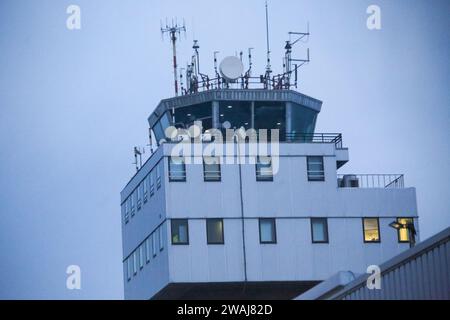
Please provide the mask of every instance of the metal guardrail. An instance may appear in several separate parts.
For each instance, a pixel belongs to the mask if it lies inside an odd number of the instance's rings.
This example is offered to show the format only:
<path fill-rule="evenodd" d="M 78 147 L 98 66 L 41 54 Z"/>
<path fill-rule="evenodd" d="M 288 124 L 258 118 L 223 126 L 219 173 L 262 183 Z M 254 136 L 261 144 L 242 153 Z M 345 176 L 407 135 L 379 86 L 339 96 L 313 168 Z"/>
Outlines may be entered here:
<path fill-rule="evenodd" d="M 404 174 L 340 174 L 337 181 L 339 188 L 404 188 Z"/>
<path fill-rule="evenodd" d="M 287 133 L 279 132 L 279 142 L 306 143 L 334 143 L 337 149 L 342 149 L 343 147 L 342 134 L 338 133 L 297 133 L 293 132 L 291 133 Z M 258 131 L 257 130 L 255 135 L 246 135 L 246 142 L 259 140 L 259 137 Z M 179 142 L 184 139 L 190 140 L 188 136 L 182 136 L 180 135 L 168 142 L 175 143 Z M 207 141 L 210 142 L 214 141 L 214 137 L 206 133 L 205 132 L 203 141 Z M 268 142 L 275 142 L 270 140 L 270 131 L 268 128 L 266 137 Z M 225 131 L 221 129 L 223 136 L 223 140 L 227 136 Z M 190 139 L 193 141 L 195 139 Z"/>

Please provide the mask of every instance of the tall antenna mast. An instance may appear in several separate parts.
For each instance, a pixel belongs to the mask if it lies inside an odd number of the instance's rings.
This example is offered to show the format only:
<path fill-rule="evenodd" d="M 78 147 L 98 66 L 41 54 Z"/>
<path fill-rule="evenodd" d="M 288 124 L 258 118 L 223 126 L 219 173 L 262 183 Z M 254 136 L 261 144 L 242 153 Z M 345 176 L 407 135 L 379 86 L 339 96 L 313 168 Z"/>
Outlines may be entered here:
<path fill-rule="evenodd" d="M 170 40 L 172 41 L 173 57 L 174 82 L 175 92 L 175 96 L 178 96 L 178 78 L 177 74 L 176 45 L 177 35 L 179 36 L 182 31 L 186 33 L 186 29 L 184 24 L 184 22 L 182 26 L 178 26 L 177 22 L 172 20 L 172 23 L 170 27 L 166 22 L 166 27 L 161 27 L 161 32 L 163 36 L 166 33 L 170 35 Z"/>
<path fill-rule="evenodd" d="M 266 70 L 267 76 L 269 76 L 271 72 L 270 57 L 270 52 L 269 33 L 269 24 L 268 9 L 268 5 L 267 0 L 265 2 L 266 24 L 266 37 L 267 55 L 267 61 Z"/>

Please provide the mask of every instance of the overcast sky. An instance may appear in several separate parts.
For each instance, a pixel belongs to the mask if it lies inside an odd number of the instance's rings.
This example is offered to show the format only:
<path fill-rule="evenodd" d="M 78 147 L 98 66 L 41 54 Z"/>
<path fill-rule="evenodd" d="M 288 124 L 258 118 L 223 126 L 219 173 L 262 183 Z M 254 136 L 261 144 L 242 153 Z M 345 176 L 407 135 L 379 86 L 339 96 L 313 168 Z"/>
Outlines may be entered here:
<path fill-rule="evenodd" d="M 184 65 L 190 56 L 193 37 L 199 40 L 203 72 L 213 74 L 213 51 L 220 51 L 220 58 L 253 47 L 255 75 L 263 72 L 265 51 L 264 1 L 165 1 L 73 0 L 69 1 L 33 0 L 1 0 L 0 6 L 0 176 L 0 298 L 59 298 L 64 299 L 123 298 L 119 192 L 133 173 L 132 147 L 147 144 L 147 118 L 159 101 L 173 95 L 170 44 L 160 39 L 160 19 L 176 17 L 185 20 L 188 31 L 179 46 L 179 62 Z M 273 67 L 280 72 L 284 44 L 288 31 L 303 31 L 309 20 L 311 35 L 309 44 L 296 47 L 295 56 L 303 57 L 308 46 L 311 51 L 311 63 L 302 69 L 300 91 L 324 102 L 317 124 L 316 132 L 342 132 L 345 146 L 350 149 L 350 162 L 340 171 L 360 173 L 404 173 L 406 186 L 416 186 L 422 240 L 450 225 L 450 136 L 449 131 L 450 117 L 450 36 L 450 1 L 362 0 L 272 1 L 270 5 L 270 32 Z M 66 290 L 66 267 L 72 264 L 80 265 L 82 272 L 82 290 Z M 66 27 L 66 9 L 71 3 L 81 7 L 81 30 L 70 31 Z M 367 8 L 372 3 L 381 7 L 382 29 L 369 31 L 366 26 Z"/>

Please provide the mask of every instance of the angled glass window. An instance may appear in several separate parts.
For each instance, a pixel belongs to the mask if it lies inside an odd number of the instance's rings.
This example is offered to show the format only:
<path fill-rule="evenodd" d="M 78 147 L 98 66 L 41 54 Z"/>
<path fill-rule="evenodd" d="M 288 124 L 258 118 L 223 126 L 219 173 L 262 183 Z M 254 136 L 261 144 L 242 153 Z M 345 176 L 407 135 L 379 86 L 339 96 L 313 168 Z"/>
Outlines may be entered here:
<path fill-rule="evenodd" d="M 140 245 L 139 250 L 139 264 L 141 270 L 144 266 L 145 260 L 145 247 L 144 249 L 145 241 L 144 243 Z"/>
<path fill-rule="evenodd" d="M 276 223 L 274 218 L 260 218 L 259 221 L 259 225 L 260 243 L 276 243 Z"/>
<path fill-rule="evenodd" d="M 311 218 L 311 226 L 312 242 L 315 243 L 328 243 L 328 232 L 327 219 L 325 218 Z"/>
<path fill-rule="evenodd" d="M 413 218 L 397 218 L 397 222 L 405 227 L 403 227 L 399 229 L 398 230 L 398 242 L 403 243 L 408 243 L 410 242 L 410 238 L 409 229 L 407 228 L 406 227 L 409 223 L 410 224 L 414 223 Z"/>
<path fill-rule="evenodd" d="M 223 219 L 219 219 L 213 218 L 215 219 L 206 219 L 207 237 L 207 244 L 224 244 L 224 236 Z"/>
<path fill-rule="evenodd" d="M 149 176 L 147 175 L 144 180 L 143 183 L 143 199 L 144 203 L 146 203 L 148 198 L 148 190 Z"/>
<path fill-rule="evenodd" d="M 152 253 L 153 257 L 156 257 L 157 253 L 157 234 L 155 231 L 152 235 Z"/>
<path fill-rule="evenodd" d="M 124 218 L 125 223 L 126 225 L 129 221 L 129 213 L 128 198 L 123 204 Z"/>
<path fill-rule="evenodd" d="M 152 170 L 149 175 L 150 191 L 150 197 L 154 195 L 155 188 L 154 181 L 154 173 Z"/>
<path fill-rule="evenodd" d="M 140 210 L 141 209 L 142 201 L 142 183 L 140 183 L 137 188 L 136 190 L 137 194 L 137 210 Z"/>
<path fill-rule="evenodd" d="M 203 158 L 204 180 L 205 181 L 221 181 L 221 175 L 220 158 L 218 157 L 209 157 L 209 156 Z"/>
<path fill-rule="evenodd" d="M 308 156 L 307 159 L 307 167 L 308 181 L 325 181 L 324 167 L 324 163 L 323 156 Z"/>
<path fill-rule="evenodd" d="M 169 181 L 172 182 L 182 182 L 186 181 L 186 170 L 185 161 L 183 157 L 177 157 L 173 156 L 169 157 Z"/>
<path fill-rule="evenodd" d="M 271 157 L 267 156 L 259 156 L 258 158 L 257 156 L 256 169 L 256 180 L 259 181 L 273 181 L 272 161 Z"/>
<path fill-rule="evenodd" d="M 161 186 L 161 174 L 160 163 L 158 163 L 155 168 L 156 172 L 156 184 L 158 190 Z"/>
<path fill-rule="evenodd" d="M 364 242 L 376 242 L 374 243 L 380 242 L 379 218 L 363 218 L 363 226 L 364 238 Z"/>
<path fill-rule="evenodd" d="M 132 270 L 133 265 L 132 264 L 133 260 L 133 256 L 131 256 L 126 260 L 127 276 L 127 280 L 130 281 L 132 277 L 133 269 Z"/>
<path fill-rule="evenodd" d="M 135 212 L 136 195 L 136 191 L 133 191 L 130 196 L 131 213 L 131 216 L 134 216 Z"/>
<path fill-rule="evenodd" d="M 158 228 L 159 238 L 159 249 L 161 252 L 164 248 L 164 239 L 165 241 L 163 234 L 163 226 L 161 226 Z"/>
<path fill-rule="evenodd" d="M 189 244 L 188 225 L 188 220 L 186 219 L 172 219 L 171 222 L 171 232 L 172 244 L 181 245 L 185 245 Z"/>
<path fill-rule="evenodd" d="M 137 274 L 138 266 L 137 268 L 138 264 L 138 250 L 135 250 L 133 254 L 133 274 L 135 275 Z"/>
<path fill-rule="evenodd" d="M 145 242 L 146 244 L 146 263 L 149 263 L 151 258 L 151 237 L 148 237 Z"/>

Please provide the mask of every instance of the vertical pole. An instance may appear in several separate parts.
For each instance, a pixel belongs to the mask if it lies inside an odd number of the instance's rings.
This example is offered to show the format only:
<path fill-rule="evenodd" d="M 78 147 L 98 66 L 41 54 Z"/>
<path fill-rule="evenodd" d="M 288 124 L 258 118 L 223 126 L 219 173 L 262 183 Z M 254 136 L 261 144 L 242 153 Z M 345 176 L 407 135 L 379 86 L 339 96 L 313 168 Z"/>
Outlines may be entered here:
<path fill-rule="evenodd" d="M 175 95 L 176 96 L 178 96 L 178 84 L 177 69 L 176 50 L 176 33 L 173 29 L 171 32 L 171 37 L 173 48 L 173 59 L 174 77 Z"/>
<path fill-rule="evenodd" d="M 286 102 L 285 116 L 286 128 L 286 141 L 290 141 L 292 137 L 293 133 L 292 126 L 292 103 L 290 102 Z"/>
<path fill-rule="evenodd" d="M 217 101 L 212 101 L 212 127 L 216 129 L 220 129 L 219 110 L 219 102 Z"/>

